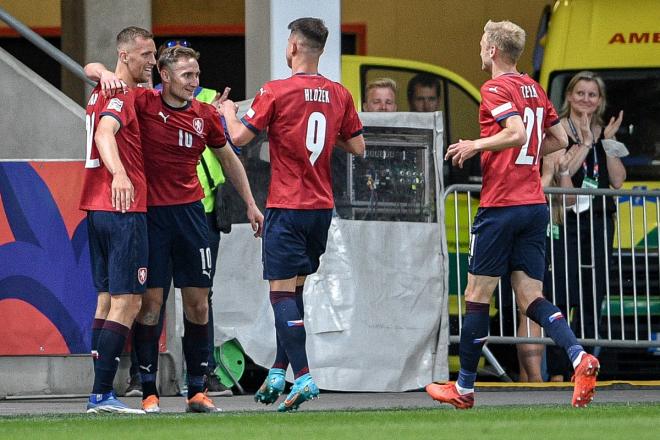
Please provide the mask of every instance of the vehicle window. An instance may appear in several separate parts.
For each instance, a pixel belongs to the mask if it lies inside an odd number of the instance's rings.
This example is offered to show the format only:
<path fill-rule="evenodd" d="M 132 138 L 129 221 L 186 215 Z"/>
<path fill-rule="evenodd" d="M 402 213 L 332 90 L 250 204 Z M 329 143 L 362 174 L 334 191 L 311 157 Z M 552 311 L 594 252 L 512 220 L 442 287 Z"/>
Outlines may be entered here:
<path fill-rule="evenodd" d="M 629 70 L 610 70 L 596 71 L 603 77 L 606 87 L 607 105 L 604 117 L 606 123 L 622 109 L 624 113 L 623 122 L 616 135 L 617 139 L 625 144 L 630 152 L 629 156 L 622 159 L 627 171 L 627 180 L 657 180 L 660 173 L 660 117 L 660 69 L 631 69 Z M 564 99 L 565 88 L 571 78 L 578 71 L 568 71 L 554 74 L 550 79 L 549 96 L 559 111 Z"/>
<path fill-rule="evenodd" d="M 421 71 L 406 69 L 391 69 L 379 67 L 367 68 L 361 80 L 362 86 L 361 94 L 363 103 L 366 100 L 365 91 L 367 84 L 379 78 L 389 78 L 394 80 L 397 85 L 397 111 L 414 111 L 409 104 L 407 94 L 409 82 L 418 75 L 425 75 L 429 76 L 438 82 L 440 89 L 440 98 L 436 110 L 445 112 L 444 99 L 444 86 L 439 76 L 435 75 L 431 75 Z"/>
<path fill-rule="evenodd" d="M 480 136 L 480 131 L 478 109 L 478 104 L 473 97 L 467 94 L 465 90 L 453 83 L 448 82 L 447 89 L 447 98 L 448 106 L 451 110 L 447 114 L 445 119 L 448 137 L 445 147 L 462 139 L 478 139 Z M 480 161 L 480 157 L 476 156 L 467 162 L 463 168 L 449 167 L 446 172 L 446 184 L 463 183 L 481 183 Z"/>

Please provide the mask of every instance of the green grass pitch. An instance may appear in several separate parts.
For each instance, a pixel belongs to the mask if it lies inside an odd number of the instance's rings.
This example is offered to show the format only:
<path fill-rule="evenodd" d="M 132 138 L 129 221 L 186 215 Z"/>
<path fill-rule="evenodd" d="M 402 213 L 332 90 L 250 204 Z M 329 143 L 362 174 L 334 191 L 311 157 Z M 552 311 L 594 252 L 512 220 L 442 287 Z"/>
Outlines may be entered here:
<path fill-rule="evenodd" d="M 448 408 L 410 410 L 305 412 L 282 414 L 271 412 L 239 412 L 209 415 L 165 414 L 150 416 L 80 415 L 26 416 L 0 417 L 0 439 L 105 439 L 109 440 L 124 439 L 302 439 L 306 440 L 325 439 L 389 440 L 394 439 L 505 439 L 509 440 L 557 438 L 562 439 L 624 439 L 639 440 L 660 438 L 660 404 L 595 404 L 587 409 L 575 409 L 563 406 L 520 406 L 476 408 L 470 411 L 458 411 Z"/>

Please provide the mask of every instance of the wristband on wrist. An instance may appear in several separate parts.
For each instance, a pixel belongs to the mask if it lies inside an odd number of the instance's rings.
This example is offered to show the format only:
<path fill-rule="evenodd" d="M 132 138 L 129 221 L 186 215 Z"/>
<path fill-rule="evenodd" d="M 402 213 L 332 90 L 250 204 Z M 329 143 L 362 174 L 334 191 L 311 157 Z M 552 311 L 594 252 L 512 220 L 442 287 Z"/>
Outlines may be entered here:
<path fill-rule="evenodd" d="M 559 176 L 570 176 L 570 172 L 567 168 L 567 170 L 561 171 L 559 172 Z"/>

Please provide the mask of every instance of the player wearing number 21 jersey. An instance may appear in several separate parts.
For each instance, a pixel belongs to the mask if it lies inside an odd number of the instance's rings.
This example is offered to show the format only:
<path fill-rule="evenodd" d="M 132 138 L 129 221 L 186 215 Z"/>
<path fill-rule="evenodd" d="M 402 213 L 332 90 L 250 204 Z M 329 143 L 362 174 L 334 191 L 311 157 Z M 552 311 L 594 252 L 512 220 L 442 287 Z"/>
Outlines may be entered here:
<path fill-rule="evenodd" d="M 539 84 L 524 73 L 506 73 L 488 81 L 481 88 L 482 101 L 480 109 L 481 138 L 492 136 L 503 130 L 501 125 L 505 119 L 516 115 L 521 117 L 525 126 L 527 141 L 522 146 L 498 151 L 483 151 L 481 155 L 481 167 L 483 171 L 483 186 L 480 207 L 496 207 L 546 203 L 540 179 L 541 142 L 546 129 L 559 123 L 559 118 L 552 104 Z"/>
<path fill-rule="evenodd" d="M 480 107 L 481 138 L 476 140 L 462 140 L 448 147 L 446 157 L 459 166 L 480 151 L 483 176 L 481 201 L 471 232 L 467 284 L 465 291 L 466 311 L 462 326 L 459 351 L 460 368 L 457 382 L 443 385 L 429 384 L 426 389 L 433 399 L 465 410 L 474 406 L 474 384 L 482 348 L 488 339 L 490 298 L 501 277 L 509 276 L 520 310 L 544 329 L 557 345 L 563 348 L 576 369 L 572 406 L 586 406 L 593 398 L 599 366 L 598 360 L 584 351 L 558 308 L 542 296 L 545 267 L 545 239 L 549 216 L 541 184 L 539 168 L 540 156 L 567 147 L 568 140 L 555 111 L 541 87 L 526 75 L 518 72 L 517 64 L 525 44 L 525 31 L 517 25 L 508 21 L 496 22 L 489 21 L 485 26 L 480 45 L 481 68 L 492 76 L 481 88 L 483 102 Z"/>

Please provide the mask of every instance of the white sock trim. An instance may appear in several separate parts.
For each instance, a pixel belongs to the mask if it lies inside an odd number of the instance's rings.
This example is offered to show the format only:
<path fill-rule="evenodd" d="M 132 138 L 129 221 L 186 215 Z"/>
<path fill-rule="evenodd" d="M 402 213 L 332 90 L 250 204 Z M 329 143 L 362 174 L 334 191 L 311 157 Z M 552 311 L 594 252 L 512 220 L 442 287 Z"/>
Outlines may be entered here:
<path fill-rule="evenodd" d="M 581 351 L 573 362 L 573 366 L 575 370 L 576 369 L 580 363 L 582 359 L 583 355 L 587 354 L 586 353 L 585 351 Z"/>
<path fill-rule="evenodd" d="M 456 382 L 455 387 L 456 389 L 460 395 L 464 395 L 475 392 L 474 391 L 474 388 L 469 388 L 471 389 L 460 387 Z"/>

